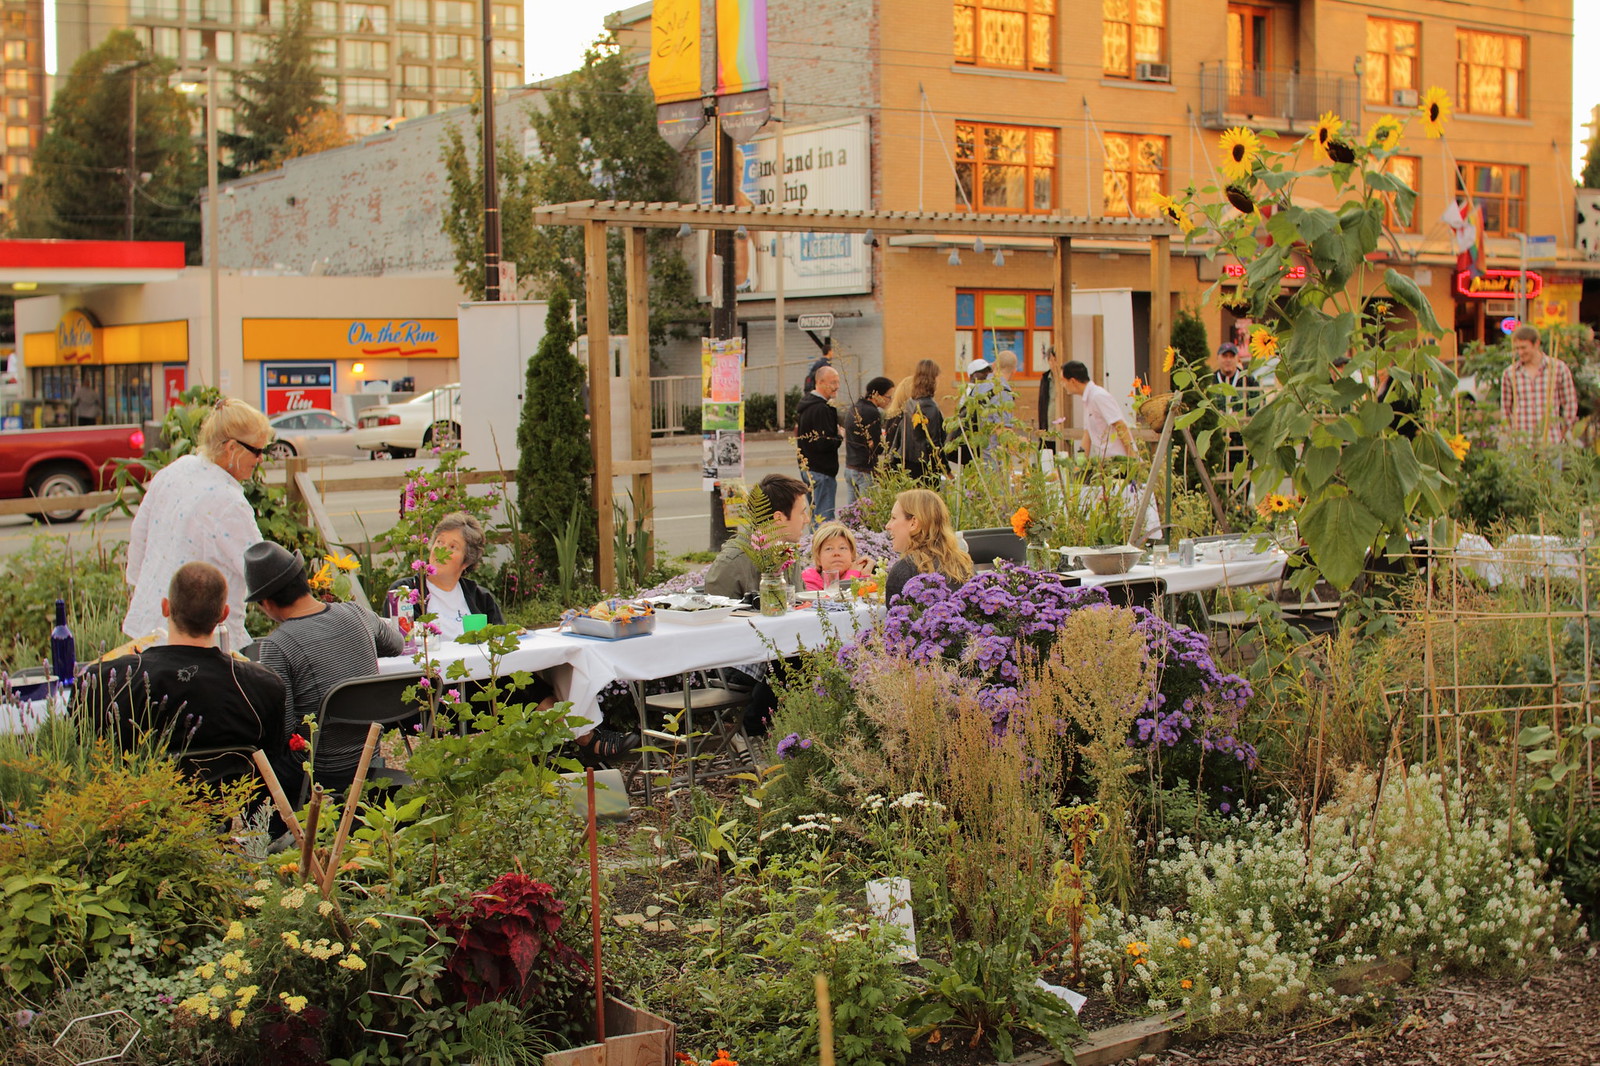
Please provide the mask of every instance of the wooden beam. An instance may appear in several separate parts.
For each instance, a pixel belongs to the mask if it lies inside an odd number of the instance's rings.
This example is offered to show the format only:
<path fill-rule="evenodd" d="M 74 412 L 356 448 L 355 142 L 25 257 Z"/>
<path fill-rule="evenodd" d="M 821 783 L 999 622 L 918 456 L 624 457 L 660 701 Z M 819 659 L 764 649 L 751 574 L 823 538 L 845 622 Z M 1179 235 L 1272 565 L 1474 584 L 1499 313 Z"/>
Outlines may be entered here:
<path fill-rule="evenodd" d="M 1073 359 L 1072 318 L 1072 237 L 1059 236 L 1054 239 L 1054 269 L 1052 278 L 1053 342 L 1058 355 L 1058 362 L 1060 366 Z M 1049 414 L 1052 430 L 1063 424 L 1056 421 L 1065 418 L 1068 408 L 1065 391 L 1059 379 L 1053 384 L 1052 401 L 1053 410 Z"/>
<path fill-rule="evenodd" d="M 649 566 L 654 566 L 653 465 L 651 459 L 651 408 L 648 265 L 645 228 L 630 226 L 625 233 L 625 269 L 629 349 L 631 473 L 633 502 L 643 519 L 643 529 L 651 534 L 652 546 L 648 561 Z"/>
<path fill-rule="evenodd" d="M 1153 390 L 1157 392 L 1169 391 L 1171 387 L 1170 374 L 1163 369 L 1165 348 L 1171 343 L 1172 317 L 1171 255 L 1171 238 L 1167 236 L 1155 236 L 1150 239 L 1151 314 L 1150 331 L 1150 379 Z"/>
<path fill-rule="evenodd" d="M 96 507 L 113 502 L 118 498 L 118 492 L 106 491 L 73 496 L 27 497 L 0 501 L 0 516 L 9 515 L 35 514 L 50 511 L 78 510 Z"/>
<path fill-rule="evenodd" d="M 598 540 L 595 582 L 604 593 L 613 591 L 615 578 L 611 440 L 608 263 L 606 222 L 590 221 L 585 226 L 586 307 L 589 365 L 590 429 L 594 471 L 593 497 L 597 514 Z"/>

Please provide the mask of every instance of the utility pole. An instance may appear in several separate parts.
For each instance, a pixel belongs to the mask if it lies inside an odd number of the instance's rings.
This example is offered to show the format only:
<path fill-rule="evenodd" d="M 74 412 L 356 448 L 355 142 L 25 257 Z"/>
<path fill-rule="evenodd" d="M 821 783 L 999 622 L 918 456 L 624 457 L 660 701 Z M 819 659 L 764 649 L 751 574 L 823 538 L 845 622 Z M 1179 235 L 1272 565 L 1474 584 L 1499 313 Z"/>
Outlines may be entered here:
<path fill-rule="evenodd" d="M 484 179 L 484 245 L 485 301 L 498 302 L 501 298 L 501 222 L 496 170 L 493 59 L 493 33 L 491 0 L 482 0 L 482 85 L 483 117 L 482 152 Z"/>
<path fill-rule="evenodd" d="M 734 229 L 719 228 L 712 231 L 709 244 L 713 255 L 713 284 L 711 315 L 711 335 L 714 340 L 729 340 L 736 331 L 737 293 Z M 713 165 L 713 204 L 733 206 L 735 181 L 734 166 L 735 153 L 733 140 L 723 128 L 721 113 L 715 114 Z M 711 551 L 719 550 L 730 534 L 724 519 L 723 495 L 718 481 L 711 490 L 710 539 Z"/>

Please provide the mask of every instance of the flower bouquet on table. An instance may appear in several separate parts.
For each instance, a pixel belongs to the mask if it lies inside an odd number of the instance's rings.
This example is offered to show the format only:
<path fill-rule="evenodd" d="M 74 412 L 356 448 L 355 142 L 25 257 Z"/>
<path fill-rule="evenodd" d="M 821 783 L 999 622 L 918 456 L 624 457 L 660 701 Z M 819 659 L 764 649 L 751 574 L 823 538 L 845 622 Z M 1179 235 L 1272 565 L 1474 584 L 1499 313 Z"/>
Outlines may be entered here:
<path fill-rule="evenodd" d="M 564 612 L 560 626 L 578 635 L 606 639 L 622 639 L 646 635 L 653 632 L 656 620 L 653 606 L 647 601 L 608 599 L 581 611 L 575 609 Z"/>
<path fill-rule="evenodd" d="M 1296 527 L 1296 514 L 1304 501 L 1302 497 L 1277 493 L 1267 493 L 1257 504 L 1256 508 L 1258 516 L 1272 542 L 1283 551 L 1290 553 L 1297 551 L 1303 543 Z"/>
<path fill-rule="evenodd" d="M 759 602 L 761 613 L 768 616 L 783 615 L 793 603 L 793 587 L 787 573 L 797 557 L 797 545 L 784 536 L 785 531 L 775 518 L 771 504 L 760 486 L 749 489 L 735 508 L 737 530 L 735 537 L 739 548 L 753 564 L 760 577 Z"/>

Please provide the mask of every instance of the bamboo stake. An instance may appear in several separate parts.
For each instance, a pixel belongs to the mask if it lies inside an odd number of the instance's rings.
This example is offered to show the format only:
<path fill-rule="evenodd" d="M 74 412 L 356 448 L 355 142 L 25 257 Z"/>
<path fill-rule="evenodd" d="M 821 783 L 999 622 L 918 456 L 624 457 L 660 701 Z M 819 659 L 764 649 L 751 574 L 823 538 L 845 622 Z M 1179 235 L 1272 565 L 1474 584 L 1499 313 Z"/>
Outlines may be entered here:
<path fill-rule="evenodd" d="M 815 976 L 819 1030 L 820 1056 L 820 1066 L 834 1066 L 833 1025 L 827 975 L 819 972 Z"/>
<path fill-rule="evenodd" d="M 299 823 L 293 807 L 290 803 L 264 752 L 259 749 L 251 753 L 251 758 L 268 789 L 269 794 L 278 812 L 291 834 L 297 846 L 302 846 L 304 838 L 303 830 Z"/>
<path fill-rule="evenodd" d="M 1141 544 L 1147 532 L 1144 528 L 1145 513 L 1153 494 L 1155 482 L 1155 473 L 1164 461 L 1170 444 L 1175 417 L 1181 408 L 1175 400 L 1166 406 L 1163 415 L 1163 426 L 1151 463 L 1151 472 L 1142 489 L 1130 524 L 1128 543 L 1137 547 Z"/>
<path fill-rule="evenodd" d="M 594 771 L 591 767 L 586 769 L 587 827 L 589 857 L 591 916 L 596 1013 L 595 1023 L 596 1041 L 600 1048 L 602 1066 L 605 1060 L 605 1000 L 602 958 L 601 925 L 595 779 Z"/>
<path fill-rule="evenodd" d="M 301 854 L 299 868 L 299 876 L 302 884 L 312 879 L 312 867 L 316 863 L 315 846 L 316 836 L 325 793 L 321 785 L 314 785 L 307 811 L 307 819 L 304 836 L 301 842 Z"/>
<path fill-rule="evenodd" d="M 1198 453 L 1194 437 L 1186 425 L 1180 431 L 1187 446 L 1187 454 L 1208 497 L 1219 526 L 1224 532 L 1231 532 L 1226 521 L 1226 514 L 1203 459 Z"/>
<path fill-rule="evenodd" d="M 356 773 L 349 788 L 344 809 L 320 884 L 324 898 L 331 894 L 334 881 L 367 777 L 382 731 L 382 726 L 374 721 L 369 726 Z"/>

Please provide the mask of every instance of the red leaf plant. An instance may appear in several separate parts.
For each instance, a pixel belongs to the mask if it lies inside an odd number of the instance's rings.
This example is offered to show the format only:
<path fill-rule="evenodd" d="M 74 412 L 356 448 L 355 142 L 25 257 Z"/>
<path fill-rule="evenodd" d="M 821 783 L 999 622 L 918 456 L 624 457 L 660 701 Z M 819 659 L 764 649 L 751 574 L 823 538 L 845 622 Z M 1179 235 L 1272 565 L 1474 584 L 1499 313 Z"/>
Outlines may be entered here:
<path fill-rule="evenodd" d="M 566 904 L 555 897 L 551 887 L 520 873 L 507 873 L 484 890 L 474 893 L 462 908 L 440 912 L 434 922 L 456 942 L 446 968 L 469 1008 L 490 1000 L 505 1000 L 524 1005 L 553 998 L 566 1001 L 588 969 L 583 959 L 558 937 Z"/>

